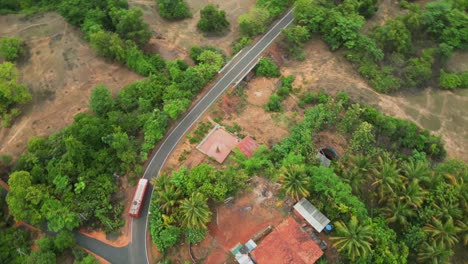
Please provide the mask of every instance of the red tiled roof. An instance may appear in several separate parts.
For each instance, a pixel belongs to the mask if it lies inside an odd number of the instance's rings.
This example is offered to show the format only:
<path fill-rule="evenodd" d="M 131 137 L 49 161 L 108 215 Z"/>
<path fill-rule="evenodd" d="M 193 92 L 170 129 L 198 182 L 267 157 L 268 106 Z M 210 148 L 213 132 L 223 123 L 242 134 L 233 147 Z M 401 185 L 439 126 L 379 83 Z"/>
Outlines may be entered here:
<path fill-rule="evenodd" d="M 259 264 L 314 264 L 324 253 L 314 241 L 312 241 L 308 234 L 301 230 L 299 225 L 291 216 L 276 227 L 260 244 L 251 254 L 254 260 Z"/>
<path fill-rule="evenodd" d="M 248 158 L 250 158 L 253 154 L 255 150 L 259 147 L 259 144 L 253 139 L 249 136 L 248 136 L 244 138 L 237 146 L 242 153 Z"/>

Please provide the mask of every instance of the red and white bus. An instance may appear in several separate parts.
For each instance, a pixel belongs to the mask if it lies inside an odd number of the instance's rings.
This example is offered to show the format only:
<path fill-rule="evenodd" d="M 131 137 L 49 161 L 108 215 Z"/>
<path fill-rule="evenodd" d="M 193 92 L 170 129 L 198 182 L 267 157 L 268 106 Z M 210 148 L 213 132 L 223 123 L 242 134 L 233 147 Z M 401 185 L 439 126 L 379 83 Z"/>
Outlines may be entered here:
<path fill-rule="evenodd" d="M 148 183 L 147 179 L 143 178 L 139 180 L 137 188 L 133 197 L 131 206 L 129 211 L 129 215 L 132 217 L 136 218 L 140 217 L 143 199 L 144 199 Z"/>

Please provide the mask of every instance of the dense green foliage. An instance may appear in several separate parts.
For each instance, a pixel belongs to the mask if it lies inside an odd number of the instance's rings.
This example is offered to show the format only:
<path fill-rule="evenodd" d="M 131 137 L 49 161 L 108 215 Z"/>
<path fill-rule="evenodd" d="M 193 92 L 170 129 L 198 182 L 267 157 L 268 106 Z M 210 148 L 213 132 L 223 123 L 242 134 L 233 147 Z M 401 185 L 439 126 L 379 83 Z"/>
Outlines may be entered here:
<path fill-rule="evenodd" d="M 0 115 L 1 125 L 5 127 L 9 127 L 14 117 L 18 116 L 20 113 L 19 106 L 28 102 L 32 99 L 31 95 L 28 90 L 25 84 L 18 83 L 19 74 L 14 64 L 8 62 L 0 64 Z"/>
<path fill-rule="evenodd" d="M 258 175 L 263 175 L 279 180 L 285 193 L 297 200 L 302 197 L 309 197 L 314 205 L 335 221 L 336 229 L 332 239 L 334 245 L 343 256 L 352 263 L 413 263 L 417 261 L 424 263 L 429 259 L 445 264 L 453 253 L 456 245 L 466 244 L 466 200 L 468 169 L 467 163 L 453 160 L 437 163 L 446 156 L 440 138 L 431 135 L 410 122 L 382 115 L 373 108 L 351 104 L 345 95 L 340 95 L 337 101 L 321 95 L 314 95 L 308 103 L 320 103 L 306 111 L 303 122 L 292 129 L 291 135 L 260 156 L 254 155 L 253 161 L 239 159 L 240 168 Z M 347 139 L 350 144 L 343 158 L 331 168 L 319 167 L 315 156 L 317 152 L 312 143 L 313 135 L 329 128 Z M 255 170 L 248 169 L 252 163 L 258 166 Z"/>
<path fill-rule="evenodd" d="M 198 65 L 190 67 L 183 61 L 178 60 L 167 63 L 165 71 L 129 85 L 114 99 L 106 87 L 100 85 L 92 92 L 90 105 L 95 115 L 79 114 L 72 125 L 47 139 L 34 139 L 29 142 L 27 153 L 18 160 L 14 173 L 10 177 L 11 191 L 8 196 L 9 206 L 13 216 L 18 220 L 25 220 L 35 225 L 39 225 L 46 220 L 51 231 L 59 231 L 63 229 L 71 230 L 83 224 L 99 225 L 108 231 L 115 229 L 123 223 L 119 217 L 123 207 L 114 200 L 113 195 L 117 189 L 115 175 L 124 175 L 139 168 L 138 163 L 146 159 L 147 154 L 164 135 L 169 118 L 175 119 L 186 110 L 195 94 L 208 82 L 213 78 L 224 62 L 222 55 L 211 50 L 204 50 L 197 57 Z M 143 134 L 143 141 L 139 139 Z"/>
<path fill-rule="evenodd" d="M 252 37 L 260 34 L 265 32 L 271 21 L 276 18 L 284 12 L 291 5 L 293 1 L 289 0 L 260 0 L 256 2 L 256 6 L 252 8 L 245 14 L 239 16 L 238 21 L 240 28 L 240 30 L 243 35 Z"/>
<path fill-rule="evenodd" d="M 152 203 L 151 201 L 150 230 L 151 236 L 153 241 L 161 252 L 165 253 L 166 249 L 173 246 L 179 241 L 182 232 L 185 233 L 186 240 L 190 243 L 197 243 L 203 240 L 206 233 L 207 225 L 210 222 L 212 214 L 208 205 L 207 201 L 221 202 L 226 198 L 233 195 L 244 187 L 246 183 L 247 176 L 241 172 L 240 173 L 233 167 L 229 167 L 223 171 L 217 171 L 212 167 L 206 164 L 195 167 L 189 171 L 185 167 L 181 167 L 179 171 L 173 171 L 171 176 L 167 175 L 161 176 L 154 180 L 154 193 Z"/>
<path fill-rule="evenodd" d="M 374 27 L 367 36 L 359 32 L 364 24 L 364 17 L 370 18 L 378 6 L 376 1 L 344 1 L 337 4 L 312 0 L 296 0 L 295 5 L 294 15 L 298 24 L 308 29 L 310 34 L 321 34 L 332 50 L 340 48 L 345 49 L 345 57 L 352 62 L 363 76 L 368 79 L 372 87 L 380 92 L 389 92 L 404 88 L 424 87 L 430 82 L 438 79 L 437 73 L 444 68 L 445 63 L 454 49 L 466 49 L 468 41 L 468 16 L 464 10 L 467 7 L 450 0 L 434 1 L 421 8 L 416 4 L 405 4 L 410 9 L 403 15 L 386 21 L 384 25 Z M 293 28 L 283 31 L 288 44 L 293 45 L 290 49 L 292 55 L 301 58 L 301 54 L 297 49 L 307 36 L 301 28 Z M 441 75 L 441 84 L 442 88 L 457 87 L 459 82 L 455 76 Z"/>
<path fill-rule="evenodd" d="M 24 48 L 23 47 L 24 43 L 22 39 L 18 38 L 12 38 L 4 37 L 0 39 L 0 58 L 3 58 L 9 61 L 14 61 L 21 57 L 25 52 Z"/>
<path fill-rule="evenodd" d="M 287 98 L 292 91 L 292 83 L 294 82 L 295 78 L 295 77 L 291 75 L 286 77 L 281 77 L 281 87 L 278 88 L 275 93 L 270 96 L 269 100 L 265 106 L 265 110 L 272 112 L 280 112 L 282 109 L 282 101 Z"/>
<path fill-rule="evenodd" d="M 280 72 L 278 67 L 275 63 L 275 62 L 268 58 L 264 57 L 265 58 L 261 58 L 256 67 L 256 68 L 255 72 L 257 76 L 272 77 L 278 77 L 280 76 Z"/>
<path fill-rule="evenodd" d="M 200 19 L 197 25 L 198 29 L 204 32 L 210 32 L 219 33 L 229 28 L 230 23 L 226 20 L 226 12 L 217 8 L 217 7 L 212 4 L 207 4 L 200 12 Z"/>
<path fill-rule="evenodd" d="M 468 88 L 468 72 L 460 73 L 448 73 L 443 70 L 442 69 L 440 73 L 439 84 L 442 89 Z"/>
<path fill-rule="evenodd" d="M 175 20 L 187 18 L 191 17 L 192 15 L 190 11 L 189 7 L 185 0 L 156 0 L 159 9 L 159 13 L 163 18 L 171 20 Z"/>

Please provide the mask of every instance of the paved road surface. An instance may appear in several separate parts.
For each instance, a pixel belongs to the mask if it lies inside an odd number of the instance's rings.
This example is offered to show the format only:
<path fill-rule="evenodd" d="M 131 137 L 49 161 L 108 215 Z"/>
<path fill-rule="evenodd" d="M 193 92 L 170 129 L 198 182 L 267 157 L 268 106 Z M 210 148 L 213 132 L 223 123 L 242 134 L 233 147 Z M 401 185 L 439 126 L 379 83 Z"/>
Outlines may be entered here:
<path fill-rule="evenodd" d="M 260 56 L 263 52 L 279 35 L 282 29 L 288 26 L 293 20 L 292 11 L 289 11 L 286 15 L 271 28 L 258 42 L 238 55 L 234 61 L 223 70 L 223 74 L 214 85 L 198 103 L 193 107 L 170 133 L 152 158 L 145 172 L 143 177 L 149 179 L 153 177 L 157 177 L 165 162 L 172 152 L 178 143 L 197 120 L 229 87 L 236 84 L 245 77 L 256 64 Z M 77 240 L 79 244 L 101 256 L 114 264 L 149 264 L 147 249 L 147 224 L 149 203 L 151 199 L 147 197 L 144 202 L 144 206 L 142 210 L 142 216 L 138 219 L 134 219 L 131 225 L 132 235 L 132 241 L 128 246 L 121 248 L 113 248 L 93 239 L 81 235 L 77 235 Z M 151 187 L 146 193 L 152 193 Z"/>

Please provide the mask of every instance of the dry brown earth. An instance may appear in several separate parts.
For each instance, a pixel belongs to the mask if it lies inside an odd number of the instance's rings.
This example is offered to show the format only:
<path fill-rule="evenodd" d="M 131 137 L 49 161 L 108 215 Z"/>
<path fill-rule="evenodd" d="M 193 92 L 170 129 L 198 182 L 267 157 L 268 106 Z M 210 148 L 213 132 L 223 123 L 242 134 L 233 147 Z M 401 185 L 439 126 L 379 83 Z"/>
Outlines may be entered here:
<path fill-rule="evenodd" d="M 239 16 L 245 13 L 255 4 L 255 0 L 193 0 L 187 1 L 194 17 L 174 22 L 165 20 L 160 17 L 154 0 L 128 0 L 131 7 L 140 7 L 143 11 L 145 20 L 150 26 L 152 32 L 155 37 L 150 41 L 160 48 L 156 49 L 166 58 L 174 58 L 180 56 L 180 50 L 167 51 L 164 44 L 169 43 L 183 49 L 188 50 L 194 45 L 211 45 L 223 49 L 227 54 L 231 53 L 230 45 L 239 35 L 238 24 L 237 20 Z M 230 30 L 227 34 L 220 36 L 205 36 L 197 30 L 196 26 L 200 17 L 200 10 L 205 6 L 211 3 L 226 11 L 227 19 L 230 23 Z M 161 43 L 157 38 L 162 39 L 165 43 Z"/>
<path fill-rule="evenodd" d="M 27 58 L 18 65 L 22 77 L 21 81 L 28 85 L 33 96 L 33 101 L 22 109 L 23 113 L 14 123 L 11 128 L 0 128 L 0 154 L 10 154 L 16 157 L 24 151 L 28 140 L 32 137 L 39 136 L 47 136 L 70 124 L 77 113 L 88 111 L 87 107 L 92 89 L 99 84 L 105 84 L 115 94 L 128 84 L 142 78 L 121 65 L 107 61 L 99 57 L 92 51 L 79 30 L 67 24 L 63 18 L 56 13 L 51 12 L 32 16 L 18 15 L 0 15 L 0 37 L 7 36 L 17 36 L 25 39 L 28 52 Z"/>

